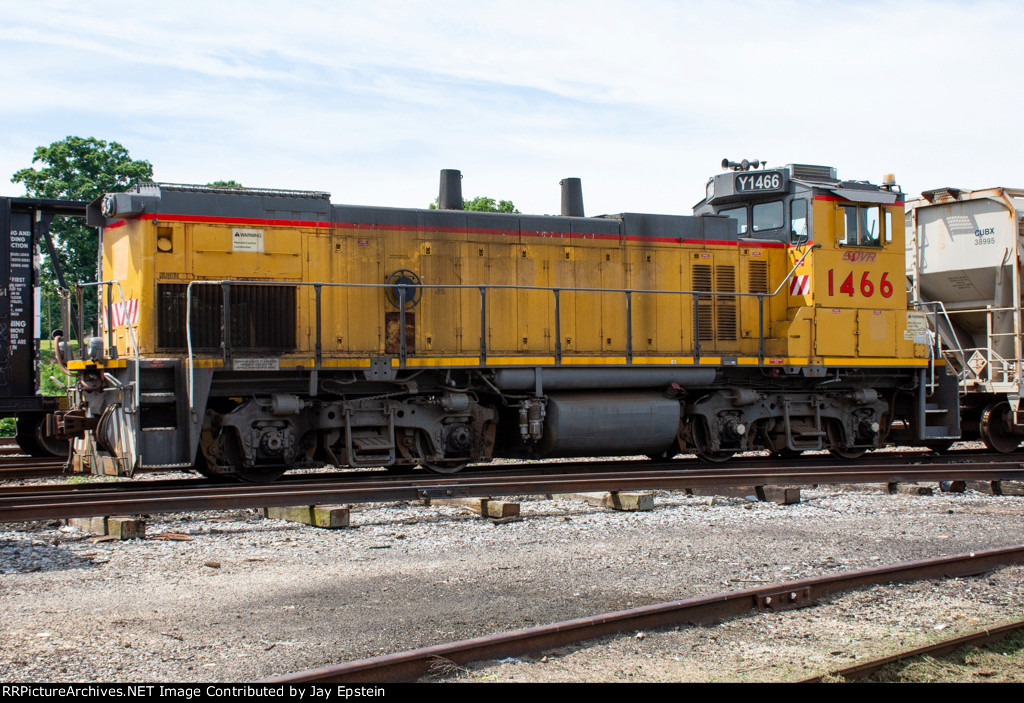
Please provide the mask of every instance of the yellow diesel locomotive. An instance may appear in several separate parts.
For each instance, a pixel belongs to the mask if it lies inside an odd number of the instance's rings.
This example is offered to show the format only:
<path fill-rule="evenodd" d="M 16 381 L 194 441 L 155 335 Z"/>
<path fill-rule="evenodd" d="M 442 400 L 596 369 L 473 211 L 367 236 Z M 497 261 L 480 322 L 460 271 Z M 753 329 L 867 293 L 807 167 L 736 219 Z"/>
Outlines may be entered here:
<path fill-rule="evenodd" d="M 585 218 L 578 178 L 563 180 L 561 216 L 465 212 L 458 171 L 442 171 L 438 210 L 333 205 L 327 193 L 149 184 L 102 197 L 89 208 L 89 222 L 101 228 L 100 334 L 83 344 L 81 358 L 66 361 L 75 378 L 69 410 L 52 416 L 51 432 L 74 439 L 72 465 L 77 471 L 129 475 L 140 467 L 193 467 L 206 474 L 266 481 L 291 468 L 325 465 L 357 467 L 422 467 L 445 474 L 496 457 L 530 458 L 640 454 L 662 457 L 690 451 L 715 461 L 749 449 L 788 453 L 819 448 L 852 457 L 892 440 L 939 444 L 959 435 L 955 381 L 932 356 L 923 313 L 908 310 L 904 274 L 904 196 L 894 184 L 839 180 L 833 168 L 796 164 L 774 169 L 725 161 L 691 216 L 628 213 Z"/>

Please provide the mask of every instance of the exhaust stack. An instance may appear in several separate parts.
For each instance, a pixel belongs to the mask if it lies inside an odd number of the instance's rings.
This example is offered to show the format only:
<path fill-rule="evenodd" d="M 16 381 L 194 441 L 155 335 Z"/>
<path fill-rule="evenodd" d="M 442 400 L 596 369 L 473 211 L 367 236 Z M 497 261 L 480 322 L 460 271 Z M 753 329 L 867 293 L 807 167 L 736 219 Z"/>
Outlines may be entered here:
<path fill-rule="evenodd" d="M 463 210 L 463 200 L 461 184 L 462 175 L 460 171 L 455 169 L 443 169 L 440 173 L 440 182 L 438 202 L 438 208 L 444 210 Z"/>
<path fill-rule="evenodd" d="M 565 178 L 560 181 L 561 189 L 561 216 L 584 217 L 584 209 L 582 193 L 581 178 Z"/>

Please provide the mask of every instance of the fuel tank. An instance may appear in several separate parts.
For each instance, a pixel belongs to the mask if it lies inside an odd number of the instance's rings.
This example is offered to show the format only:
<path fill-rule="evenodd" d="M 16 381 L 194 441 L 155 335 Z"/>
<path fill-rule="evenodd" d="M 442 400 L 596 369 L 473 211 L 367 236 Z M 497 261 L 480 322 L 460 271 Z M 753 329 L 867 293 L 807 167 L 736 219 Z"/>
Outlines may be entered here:
<path fill-rule="evenodd" d="M 633 392 L 607 393 L 560 393 L 549 396 L 544 434 L 540 443 L 540 455 L 567 457 L 647 454 L 651 456 L 660 456 L 675 443 L 680 420 L 680 402 L 656 393 Z"/>

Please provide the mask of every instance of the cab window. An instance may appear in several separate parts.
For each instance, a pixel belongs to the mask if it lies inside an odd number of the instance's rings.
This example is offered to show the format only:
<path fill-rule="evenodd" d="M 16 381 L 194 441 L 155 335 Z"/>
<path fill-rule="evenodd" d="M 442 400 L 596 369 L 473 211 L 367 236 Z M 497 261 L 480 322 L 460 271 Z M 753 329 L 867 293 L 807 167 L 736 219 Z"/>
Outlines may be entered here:
<path fill-rule="evenodd" d="M 881 246 L 881 224 L 878 207 L 859 207 L 859 216 L 860 244 L 866 246 Z"/>
<path fill-rule="evenodd" d="M 782 200 L 773 202 L 757 204 L 753 206 L 753 231 L 757 232 L 776 229 L 783 227 L 784 221 L 784 212 Z"/>
<path fill-rule="evenodd" d="M 882 240 L 880 211 L 878 206 L 854 205 L 844 205 L 839 206 L 837 221 L 837 227 L 841 228 L 838 239 L 840 244 L 856 246 L 881 246 Z"/>
<path fill-rule="evenodd" d="M 802 199 L 794 199 L 791 203 L 791 224 L 790 239 L 792 244 L 800 244 L 805 243 L 809 240 L 808 223 L 808 212 L 807 201 Z"/>
<path fill-rule="evenodd" d="M 717 214 L 723 215 L 735 220 L 737 223 L 737 230 L 740 235 L 747 233 L 747 215 L 746 206 L 721 211 Z"/>

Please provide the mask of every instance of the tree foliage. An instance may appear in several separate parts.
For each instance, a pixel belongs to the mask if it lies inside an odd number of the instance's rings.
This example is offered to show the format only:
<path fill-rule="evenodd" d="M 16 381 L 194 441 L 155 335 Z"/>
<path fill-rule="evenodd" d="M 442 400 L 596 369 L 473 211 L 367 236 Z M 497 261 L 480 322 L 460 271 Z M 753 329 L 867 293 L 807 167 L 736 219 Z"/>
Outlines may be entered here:
<path fill-rule="evenodd" d="M 501 200 L 496 202 L 494 199 L 484 196 L 478 196 L 470 200 L 464 202 L 463 209 L 467 211 L 513 213 L 518 214 L 519 210 L 515 208 L 513 202 L 509 200 Z"/>
<path fill-rule="evenodd" d="M 211 187 L 226 188 L 233 188 L 240 189 L 245 187 L 240 183 L 234 180 L 217 180 L 206 184 Z"/>
<path fill-rule="evenodd" d="M 23 183 L 29 197 L 92 201 L 104 193 L 124 191 L 135 184 L 152 180 L 152 165 L 147 161 L 133 160 L 121 144 L 97 139 L 68 136 L 63 140 L 35 149 L 31 167 L 22 169 L 13 174 L 12 183 Z M 57 252 L 69 288 L 78 283 L 96 280 L 98 241 L 95 231 L 76 218 L 56 219 L 51 227 Z M 52 266 L 46 265 L 42 272 L 44 288 L 54 289 Z M 95 303 L 87 306 L 87 320 L 95 316 Z"/>
<path fill-rule="evenodd" d="M 464 200 L 463 205 L 463 211 L 492 212 L 519 214 L 520 212 L 514 205 L 512 201 L 506 200 L 495 201 L 495 199 L 484 196 L 478 196 L 472 199 Z M 438 201 L 436 198 L 433 204 L 429 205 L 430 209 L 438 209 Z"/>
<path fill-rule="evenodd" d="M 42 169 L 26 168 L 15 173 L 11 182 L 24 183 L 30 197 L 55 198 L 78 200 L 91 200 L 106 192 L 121 192 L 138 183 L 152 179 L 152 166 L 149 162 L 132 160 L 127 150 L 121 144 L 90 138 L 68 136 L 64 140 L 36 148 L 32 164 L 42 164 Z"/>

